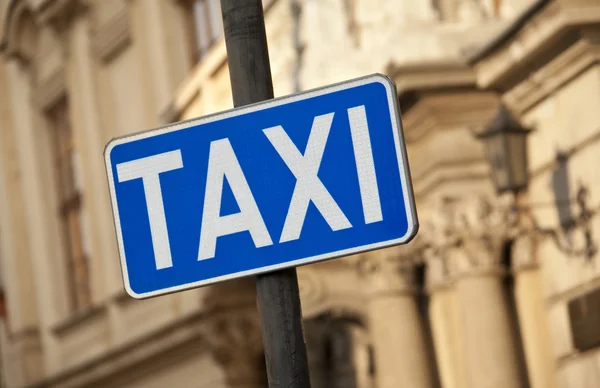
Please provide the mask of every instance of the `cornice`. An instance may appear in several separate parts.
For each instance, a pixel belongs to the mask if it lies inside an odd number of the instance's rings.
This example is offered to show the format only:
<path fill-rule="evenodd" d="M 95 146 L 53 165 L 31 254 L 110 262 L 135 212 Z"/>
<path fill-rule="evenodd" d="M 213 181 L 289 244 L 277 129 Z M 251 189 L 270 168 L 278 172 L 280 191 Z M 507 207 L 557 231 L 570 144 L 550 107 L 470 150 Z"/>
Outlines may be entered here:
<path fill-rule="evenodd" d="M 393 63 L 387 64 L 386 73 L 393 79 L 396 84 L 399 95 L 409 92 L 418 91 L 458 88 L 467 86 L 474 87 L 476 79 L 473 69 L 465 62 L 455 58 L 448 58 L 434 61 L 417 62 L 400 64 Z"/>
<path fill-rule="evenodd" d="M 527 13 L 528 19 L 524 21 L 501 41 L 483 55 L 476 56 L 472 61 L 477 71 L 477 82 L 480 87 L 506 91 L 510 90 L 529 78 L 533 74 L 574 45 L 581 39 L 583 30 L 591 26 L 600 24 L 600 4 L 595 0 L 555 0 L 543 2 L 545 6 L 536 8 L 535 12 Z"/>
<path fill-rule="evenodd" d="M 500 100 L 494 92 L 466 88 L 464 89 L 430 91 L 422 94 L 419 99 L 410 110 L 404 113 L 402 119 L 406 142 L 410 144 L 418 142 L 435 132 L 451 126 L 464 126 L 471 127 L 480 125 L 490 119 L 496 110 Z"/>
<path fill-rule="evenodd" d="M 108 352 L 76 366 L 64 370 L 47 378 L 38 384 L 32 384 L 30 388 L 48 388 L 52 387 L 71 388 L 86 386 L 98 381 L 109 378 L 128 368 L 141 362 L 150 359 L 157 354 L 176 347 L 183 346 L 197 340 L 202 341 L 205 334 L 205 328 L 203 324 L 207 317 L 199 311 L 186 319 L 179 320 L 154 331 L 132 341 L 116 346 Z"/>
<path fill-rule="evenodd" d="M 586 39 L 584 40 L 579 40 L 542 68 L 534 72 L 524 79 L 504 96 L 506 103 L 514 109 L 515 113 L 521 115 L 550 95 L 555 91 L 575 77 L 594 65 L 600 64 L 600 42 L 595 42 Z"/>
<path fill-rule="evenodd" d="M 509 40 L 523 28 L 532 16 L 538 12 L 550 2 L 550 0 L 536 0 L 518 17 L 502 31 L 485 45 L 471 55 L 468 62 L 473 63 L 480 61 L 493 53 L 508 40 Z"/>
<path fill-rule="evenodd" d="M 366 292 L 371 298 L 384 297 L 390 295 L 396 295 L 400 294 L 411 295 L 419 292 L 416 280 L 415 266 L 422 261 L 419 248 L 417 250 L 417 244 L 410 244 L 404 246 L 388 248 L 368 253 L 361 255 L 357 263 L 357 269 L 366 287 Z"/>
<path fill-rule="evenodd" d="M 474 182 L 479 183 L 483 186 L 489 184 L 489 167 L 487 162 L 483 158 L 479 161 L 474 160 L 458 161 L 441 161 L 431 165 L 429 169 L 417 176 L 413 176 L 413 183 L 415 195 L 418 199 L 424 198 L 433 195 L 431 194 L 446 184 L 451 186 L 455 185 L 459 182 Z"/>

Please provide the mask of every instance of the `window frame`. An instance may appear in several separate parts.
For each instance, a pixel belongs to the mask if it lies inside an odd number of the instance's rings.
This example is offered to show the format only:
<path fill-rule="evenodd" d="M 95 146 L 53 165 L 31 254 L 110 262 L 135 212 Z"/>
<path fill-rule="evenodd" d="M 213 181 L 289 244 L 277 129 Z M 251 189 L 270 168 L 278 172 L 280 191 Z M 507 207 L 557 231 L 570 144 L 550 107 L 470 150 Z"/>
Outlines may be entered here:
<path fill-rule="evenodd" d="M 90 256 L 86 249 L 86 231 L 85 218 L 83 210 L 83 189 L 77 161 L 77 153 L 74 140 L 74 133 L 70 116 L 70 105 L 67 97 L 63 96 L 60 100 L 56 101 L 45 113 L 50 139 L 50 151 L 52 174 L 52 178 L 57 195 L 55 206 L 60 228 L 60 236 L 66 268 L 68 281 L 67 289 L 70 309 L 74 311 L 78 311 L 91 307 Z"/>

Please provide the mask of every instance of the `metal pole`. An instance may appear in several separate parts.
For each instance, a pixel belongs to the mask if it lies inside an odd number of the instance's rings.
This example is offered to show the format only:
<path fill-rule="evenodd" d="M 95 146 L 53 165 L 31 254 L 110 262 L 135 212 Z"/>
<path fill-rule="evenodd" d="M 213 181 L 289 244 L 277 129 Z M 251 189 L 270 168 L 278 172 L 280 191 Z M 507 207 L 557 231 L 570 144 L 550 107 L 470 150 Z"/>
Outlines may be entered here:
<path fill-rule="evenodd" d="M 303 334 L 301 309 L 296 269 L 293 268 L 257 276 L 256 280 L 259 311 L 260 312 L 268 380 L 270 388 L 310 388 L 309 374 L 306 347 Z M 261 0 L 221 0 L 221 6 L 234 106 L 240 106 L 273 98 L 273 89 L 268 52 L 263 9 Z"/>

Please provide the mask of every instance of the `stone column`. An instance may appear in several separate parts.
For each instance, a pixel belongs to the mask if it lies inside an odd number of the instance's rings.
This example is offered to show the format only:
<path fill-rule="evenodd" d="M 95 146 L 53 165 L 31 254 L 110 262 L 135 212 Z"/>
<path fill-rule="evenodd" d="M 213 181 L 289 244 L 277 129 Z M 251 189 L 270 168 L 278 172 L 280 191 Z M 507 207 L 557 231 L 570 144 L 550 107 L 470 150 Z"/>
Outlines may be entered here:
<path fill-rule="evenodd" d="M 459 313 L 456 295 L 449 272 L 447 262 L 444 257 L 427 255 L 426 266 L 426 286 L 429 297 L 429 307 L 430 323 L 441 388 L 462 388 L 466 386 L 465 368 L 461 351 L 462 346 L 459 329 Z"/>
<path fill-rule="evenodd" d="M 460 325 L 469 388 L 518 388 L 526 386 L 524 379 L 519 352 L 520 348 L 513 323 L 505 287 L 503 283 L 506 271 L 503 265 L 503 251 L 512 222 L 506 217 L 511 213 L 482 197 L 465 199 L 457 216 L 456 227 L 460 235 L 458 248 L 451 257 L 460 312 Z"/>
<path fill-rule="evenodd" d="M 419 313 L 416 297 L 415 277 L 413 266 L 401 258 L 396 249 L 386 249 L 367 254 L 361 259 L 359 268 L 369 292 L 369 328 L 373 340 L 378 388 L 396 388 L 400 387 L 427 388 L 434 386 L 434 373 L 429 357 L 424 324 Z"/>
<path fill-rule="evenodd" d="M 10 113 L 0 116 L 0 259 L 2 263 L 2 279 L 7 301 L 8 319 L 8 332 L 15 333 L 37 326 L 38 316 L 35 286 L 33 279 L 33 267 L 28 244 L 27 228 L 25 220 L 25 205 L 22 188 L 22 172 L 17 162 L 18 152 L 14 133 L 19 128 L 14 127 Z M 0 89 L 8 90 L 8 80 L 5 66 L 3 63 L 0 67 Z M 4 112 L 11 112 L 9 93 L 5 93 L 0 99 L 0 109 Z"/>
<path fill-rule="evenodd" d="M 528 373 L 530 388 L 555 388 L 557 379 L 552 355 L 551 342 L 546 312 L 544 308 L 544 299 L 542 289 L 541 271 L 535 253 L 535 242 L 533 237 L 527 236 L 521 236 L 514 241 L 512 248 L 512 267 L 515 286 L 514 290 Z"/>
<path fill-rule="evenodd" d="M 50 258 L 53 251 L 52 236 L 49 230 L 50 216 L 46 201 L 48 194 L 44 189 L 41 168 L 42 163 L 36 135 L 40 128 L 35 125 L 37 116 L 31 105 L 31 89 L 30 78 L 26 68 L 17 59 L 11 59 L 7 65 L 8 89 L 12 105 L 11 110 L 14 128 L 18 129 L 14 132 L 18 163 L 21 168 L 21 187 L 24 198 L 25 221 L 27 237 L 28 251 L 31 257 L 36 305 L 40 331 L 36 330 L 34 335 L 35 341 L 40 341 L 44 350 L 43 366 L 38 364 L 36 379 L 41 375 L 52 373 L 57 367 L 57 359 L 53 356 L 54 344 L 47 329 L 52 323 L 56 322 L 59 312 L 59 296 L 57 284 L 53 282 L 53 276 L 55 263 L 51 262 Z"/>
<path fill-rule="evenodd" d="M 209 320 L 206 324 L 205 337 L 209 345 L 213 357 L 223 369 L 226 383 L 228 388 L 266 388 L 267 384 L 260 319 L 256 304 L 256 298 L 255 283 L 253 278 L 246 278 L 212 286 L 204 302 Z"/>

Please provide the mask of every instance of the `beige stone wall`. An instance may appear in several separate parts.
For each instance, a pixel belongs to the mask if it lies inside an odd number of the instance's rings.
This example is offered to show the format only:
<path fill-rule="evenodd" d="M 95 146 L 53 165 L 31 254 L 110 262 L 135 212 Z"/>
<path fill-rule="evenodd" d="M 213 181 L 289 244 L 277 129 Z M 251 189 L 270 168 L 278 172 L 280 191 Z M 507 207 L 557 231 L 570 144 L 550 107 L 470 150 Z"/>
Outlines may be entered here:
<path fill-rule="evenodd" d="M 498 209 L 483 148 L 471 135 L 491 117 L 501 100 L 507 103 L 525 124 L 536 128 L 529 138 L 531 182 L 526 201 L 543 204 L 555 201 L 551 190 L 556 150 L 573 152 L 568 164 L 570 197 L 575 196 L 578 180 L 588 185 L 592 207 L 600 201 L 596 174 L 599 122 L 598 5 L 593 0 L 572 2 L 554 0 L 492 53 L 469 64 L 466 55 L 487 42 L 534 1 L 501 0 L 498 14 L 494 16 L 494 1 L 440 0 L 438 9 L 426 0 L 303 0 L 299 34 L 305 48 L 300 64 L 293 46 L 294 23 L 289 0 L 269 2 L 266 21 L 276 97 L 293 93 L 296 65 L 302 90 L 376 72 L 389 74 L 397 83 L 403 107 L 404 127 L 423 235 L 406 249 L 394 249 L 301 268 L 299 274 L 305 318 L 315 324 L 326 318 L 343 328 L 310 344 L 316 370 L 327 364 L 320 344 L 330 340 L 339 363 L 334 368 L 341 386 L 360 380 L 359 388 L 393 388 L 400 382 L 415 388 L 435 386 L 437 374 L 443 388 L 497 388 L 525 386 L 514 345 L 513 329 L 520 328 L 531 388 L 597 388 L 600 355 L 596 350 L 580 354 L 573 349 L 566 306 L 568 300 L 600 285 L 598 267 L 560 252 L 548 238 L 541 239 L 532 254 L 512 253 L 523 261 L 507 269 L 498 250 L 503 239 L 513 239 L 510 219 L 483 212 L 471 195 L 476 193 Z M 109 138 L 232 108 L 225 44 L 220 40 L 199 64 L 191 64 L 183 42 L 182 12 L 175 0 L 13 1 L 0 1 L 3 53 L 0 62 L 0 250 L 10 318 L 0 328 L 2 361 L 9 387 L 35 386 L 36 381 L 54 387 L 130 386 L 135 387 L 191 386 L 222 387 L 241 377 L 261 381 L 250 366 L 261 352 L 251 284 L 203 288 L 144 301 L 131 300 L 123 292 L 101 151 Z M 75 142 L 81 162 L 91 270 L 92 307 L 76 314 L 69 310 L 64 257 L 59 241 L 45 111 L 63 95 L 69 95 Z M 554 227 L 559 222 L 555 208 L 537 207 L 533 214 L 541 226 Z M 516 307 L 509 307 L 502 283 L 510 270 L 515 284 Z M 576 38 L 555 39 L 557 31 L 577 31 Z M 533 60 L 543 51 L 553 60 L 540 65 Z M 428 294 L 429 314 L 421 313 L 422 293 Z M 596 241 L 600 222 L 594 217 L 592 227 Z M 426 280 L 416 278 L 416 269 L 424 267 Z M 518 324 L 509 320 L 512 309 L 518 313 Z M 574 232 L 575 245 L 582 243 L 580 233 Z M 245 306 L 234 314 L 231 305 Z"/>
<path fill-rule="evenodd" d="M 531 141 L 535 146 L 531 156 L 531 170 L 539 171 L 532 183 L 530 200 L 539 203 L 550 203 L 557 199 L 551 190 L 553 182 L 566 175 L 558 174 L 554 160 L 556 151 L 573 153 L 567 164 L 568 192 L 558 192 L 558 200 L 575 197 L 579 182 L 585 184 L 590 191 L 589 204 L 596 207 L 600 200 L 598 194 L 598 175 L 594 167 L 600 160 L 598 156 L 599 144 L 596 139 L 600 130 L 600 120 L 593 107 L 600 103 L 600 93 L 595 85 L 600 81 L 600 66 L 589 69 L 558 90 L 537 106 L 528 111 L 526 117 L 529 122 L 535 122 L 541 130 L 533 134 Z M 550 325 L 553 347 L 553 354 L 558 364 L 558 373 L 561 385 L 566 387 L 585 386 L 594 387 L 599 385 L 597 375 L 600 364 L 600 353 L 596 350 L 580 356 L 573 347 L 566 303 L 570 300 L 600 285 L 600 271 L 588 259 L 565 254 L 557 249 L 551 241 L 544 241 L 539 247 L 538 253 L 542 264 L 544 297 L 551 318 Z M 539 223 L 545 227 L 557 225 L 560 221 L 556 209 L 551 208 L 534 213 Z M 600 238 L 600 221 L 596 216 L 591 223 L 594 242 Z M 581 246 L 583 241 L 581 231 L 574 231 L 572 235 L 574 245 Z M 585 95 L 585 103 L 580 99 Z M 572 207 L 573 214 L 578 211 Z"/>
<path fill-rule="evenodd" d="M 575 349 L 572 338 L 572 329 L 567 304 L 571 300 L 597 288 L 600 284 L 596 262 L 598 256 L 588 257 L 577 253 L 585 247 L 584 226 L 575 229 L 566 235 L 560 231 L 561 213 L 577 218 L 579 210 L 575 205 L 557 207 L 554 202 L 574 200 L 582 184 L 588 189 L 587 203 L 590 209 L 598 209 L 598 175 L 595 167 L 598 163 L 600 120 L 595 108 L 600 101 L 598 55 L 598 4 L 594 0 L 568 3 L 551 2 L 536 13 L 531 21 L 479 63 L 479 83 L 488 87 L 504 89 L 503 98 L 521 117 L 523 124 L 534 129 L 528 140 L 530 181 L 527 202 L 532 208 L 532 215 L 541 228 L 559 231 L 560 245 L 547 236 L 540 239 L 535 249 L 541 272 L 529 281 L 531 285 L 538 284 L 535 291 L 536 299 L 532 299 L 533 292 L 521 295 L 540 304 L 543 308 L 531 306 L 528 310 L 536 310 L 535 315 L 545 315 L 546 327 L 531 329 L 532 335 L 524 340 L 526 346 L 535 347 L 538 355 L 551 354 L 543 363 L 539 357 L 531 379 L 543 381 L 542 365 L 555 372 L 545 374 L 555 376 L 557 387 L 597 387 L 599 366 L 598 347 L 582 353 Z M 594 244 L 598 242 L 600 222 L 596 214 L 588 224 Z M 558 154 L 568 155 L 568 159 L 562 162 L 556 158 Z M 545 60 L 534 63 L 532 58 L 544 56 Z M 565 243 L 565 238 L 571 238 L 572 247 Z M 570 30 L 572 34 L 570 40 L 564 35 Z"/>

